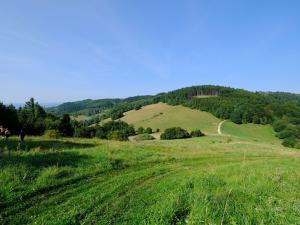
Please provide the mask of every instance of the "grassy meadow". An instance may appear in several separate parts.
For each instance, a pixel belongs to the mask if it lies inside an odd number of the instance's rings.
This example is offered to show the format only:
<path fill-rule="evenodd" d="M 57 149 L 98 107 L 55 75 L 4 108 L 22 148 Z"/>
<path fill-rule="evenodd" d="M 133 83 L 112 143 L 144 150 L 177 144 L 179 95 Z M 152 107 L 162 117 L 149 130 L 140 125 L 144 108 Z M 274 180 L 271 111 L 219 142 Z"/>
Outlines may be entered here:
<path fill-rule="evenodd" d="M 173 106 L 162 103 L 158 103 L 156 104 L 148 105 L 139 110 L 133 110 L 126 112 L 122 120 L 130 124 L 132 124 L 137 128 L 141 126 L 145 128 L 150 127 L 154 130 L 159 129 L 162 131 L 166 129 L 171 127 L 178 126 L 190 131 L 201 128 L 202 131 L 207 134 L 217 134 L 217 130 L 218 124 L 220 120 L 209 113 L 197 110 L 193 110 L 189 108 L 181 106 Z"/>
<path fill-rule="evenodd" d="M 62 139 L 28 138 L 23 145 L 15 138 L 0 141 L 0 224 L 137 224 L 291 224 L 300 224 L 300 152 L 282 147 L 270 133 L 269 128 L 247 125 L 239 126 L 237 132 L 233 124 L 226 122 L 223 129 L 225 135 L 221 136 L 216 135 L 182 140 L 163 141 L 159 140 L 145 141 L 137 143 L 108 141 L 95 139 Z M 259 138 L 266 138 L 267 142 L 261 143 Z"/>

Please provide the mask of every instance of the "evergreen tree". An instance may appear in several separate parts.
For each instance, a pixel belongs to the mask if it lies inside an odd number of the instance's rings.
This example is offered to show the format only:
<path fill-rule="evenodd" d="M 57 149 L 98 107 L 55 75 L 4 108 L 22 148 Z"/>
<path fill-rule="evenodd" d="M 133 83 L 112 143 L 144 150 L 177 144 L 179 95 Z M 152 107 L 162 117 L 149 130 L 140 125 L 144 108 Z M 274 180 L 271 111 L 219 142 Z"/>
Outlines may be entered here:
<path fill-rule="evenodd" d="M 64 114 L 62 118 L 58 127 L 59 132 L 61 136 L 66 137 L 72 137 L 74 132 L 74 130 L 72 126 L 71 121 L 69 114 Z"/>

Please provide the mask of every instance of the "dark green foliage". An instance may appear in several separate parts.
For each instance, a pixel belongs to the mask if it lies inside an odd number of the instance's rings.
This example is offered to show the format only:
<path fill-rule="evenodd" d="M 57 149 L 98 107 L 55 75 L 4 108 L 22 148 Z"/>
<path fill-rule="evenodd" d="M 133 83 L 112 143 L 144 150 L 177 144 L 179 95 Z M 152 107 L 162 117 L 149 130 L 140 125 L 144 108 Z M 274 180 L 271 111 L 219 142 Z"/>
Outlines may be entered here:
<path fill-rule="evenodd" d="M 128 137 L 136 134 L 133 126 L 129 125 L 125 122 L 121 121 L 111 121 L 105 124 L 104 124 L 102 128 L 106 138 L 108 139 L 124 141 L 128 140 Z"/>
<path fill-rule="evenodd" d="M 237 110 L 236 110 L 232 112 L 230 118 L 231 121 L 237 124 L 242 124 L 243 119 L 243 115 L 242 112 L 241 112 Z"/>
<path fill-rule="evenodd" d="M 135 108 L 135 110 L 139 110 L 143 107 L 140 105 L 136 105 Z"/>
<path fill-rule="evenodd" d="M 112 111 L 111 114 L 111 118 L 112 120 L 116 120 L 122 118 L 124 116 L 122 111 Z"/>
<path fill-rule="evenodd" d="M 276 132 L 278 132 L 282 131 L 287 128 L 288 124 L 288 122 L 283 120 L 275 120 L 273 124 L 273 127 Z"/>
<path fill-rule="evenodd" d="M 128 140 L 128 136 L 129 136 L 127 132 L 124 130 L 116 130 L 108 132 L 107 137 L 107 139 L 112 140 L 122 141 L 126 141 Z"/>
<path fill-rule="evenodd" d="M 91 138 L 95 136 L 96 132 L 95 128 L 91 127 L 77 127 L 79 128 L 75 128 L 74 137 L 75 137 Z"/>
<path fill-rule="evenodd" d="M 144 128 L 143 127 L 139 127 L 137 131 L 138 134 L 143 134 L 144 132 Z"/>
<path fill-rule="evenodd" d="M 18 113 L 16 109 L 12 105 L 8 106 L 6 106 L 1 103 L 0 104 L 0 125 L 4 127 L 4 128 L 8 128 L 13 134 L 18 134 L 18 133 L 20 129 L 21 125 L 18 119 Z"/>
<path fill-rule="evenodd" d="M 296 140 L 292 138 L 288 138 L 284 139 L 284 140 L 282 144 L 286 147 L 294 148 L 296 144 Z"/>
<path fill-rule="evenodd" d="M 74 129 L 71 123 L 71 120 L 69 115 L 67 114 L 65 114 L 61 120 L 58 127 L 58 130 L 61 136 L 66 137 L 72 137 L 74 133 Z"/>
<path fill-rule="evenodd" d="M 189 133 L 185 130 L 179 127 L 172 127 L 174 128 L 169 128 L 165 130 L 165 132 L 161 134 L 161 138 L 162 140 L 179 139 L 189 138 L 191 137 Z"/>
<path fill-rule="evenodd" d="M 205 136 L 205 134 L 200 131 L 202 130 L 193 130 L 191 133 L 191 137 L 198 137 Z"/>
<path fill-rule="evenodd" d="M 20 123 L 22 128 L 25 132 L 26 134 L 33 135 L 39 135 L 43 134 L 46 129 L 58 129 L 59 119 L 51 114 L 47 114 L 43 108 L 32 98 L 27 102 L 26 103 L 24 107 L 19 109 L 18 114 L 18 119 Z"/>
<path fill-rule="evenodd" d="M 102 139 L 106 139 L 107 137 L 107 136 L 106 132 L 103 127 L 99 126 L 95 128 L 97 129 L 96 130 L 95 137 Z"/>
<path fill-rule="evenodd" d="M 152 134 L 153 133 L 152 128 L 148 127 L 145 129 L 145 133 L 150 134 Z"/>
<path fill-rule="evenodd" d="M 295 136 L 297 131 L 291 128 L 286 128 L 288 129 L 285 129 L 279 132 L 277 135 L 280 139 L 290 138 Z"/>

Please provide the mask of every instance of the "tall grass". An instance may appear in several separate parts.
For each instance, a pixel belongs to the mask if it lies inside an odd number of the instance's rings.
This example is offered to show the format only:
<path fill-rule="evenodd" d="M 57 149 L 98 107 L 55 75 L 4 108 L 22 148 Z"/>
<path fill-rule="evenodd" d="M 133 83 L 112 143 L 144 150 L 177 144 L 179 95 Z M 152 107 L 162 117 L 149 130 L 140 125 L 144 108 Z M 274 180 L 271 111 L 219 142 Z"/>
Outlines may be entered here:
<path fill-rule="evenodd" d="M 0 176 L 0 224 L 163 224 L 300 224 L 300 172 L 300 153 L 284 148 L 279 144 L 260 143 L 250 138 L 232 136 L 229 142 L 227 136 L 208 136 L 186 140 L 164 141 L 146 141 L 137 143 L 80 139 L 64 139 L 56 140 L 41 138 L 28 138 L 24 149 L 18 148 L 19 141 L 13 138 L 7 142 L 1 141 Z"/>

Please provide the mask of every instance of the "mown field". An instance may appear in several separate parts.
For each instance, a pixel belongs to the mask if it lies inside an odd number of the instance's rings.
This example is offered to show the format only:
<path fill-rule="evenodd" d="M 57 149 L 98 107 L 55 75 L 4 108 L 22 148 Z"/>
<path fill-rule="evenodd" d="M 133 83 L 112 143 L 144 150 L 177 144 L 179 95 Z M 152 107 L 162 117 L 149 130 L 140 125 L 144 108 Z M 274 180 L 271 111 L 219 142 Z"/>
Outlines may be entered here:
<path fill-rule="evenodd" d="M 165 141 L 157 140 L 137 143 L 106 141 L 94 139 L 61 139 L 29 138 L 24 145 L 19 145 L 18 140 L 14 138 L 8 141 L 0 140 L 0 224 L 137 224 L 274 224 L 300 224 L 300 152 L 282 147 L 277 139 L 268 132 L 269 127 L 236 126 L 226 121 L 223 128 L 224 136 L 211 136 L 182 140 Z M 258 136 L 266 141 L 259 141 Z"/>
<path fill-rule="evenodd" d="M 171 127 L 178 126 L 190 131 L 201 128 L 201 130 L 207 134 L 217 134 L 217 130 L 218 124 L 220 120 L 209 113 L 197 110 L 193 110 L 189 108 L 181 106 L 173 106 L 162 103 L 159 103 L 146 106 L 139 110 L 133 110 L 126 112 L 122 120 L 130 124 L 132 124 L 137 128 L 141 126 L 145 128 L 150 127 L 154 130 L 159 129 L 162 131 L 166 129 Z"/>

